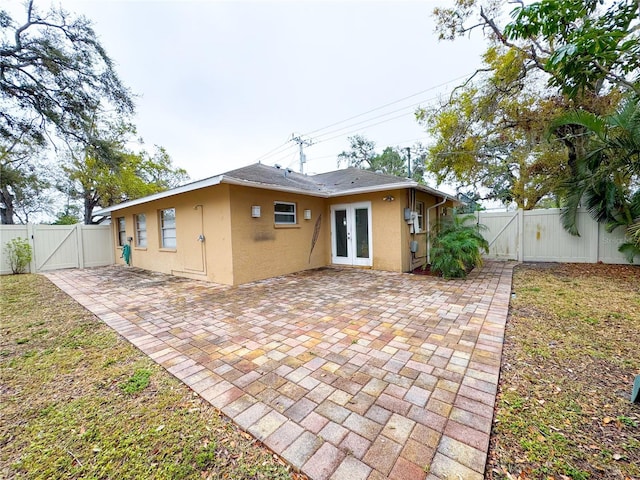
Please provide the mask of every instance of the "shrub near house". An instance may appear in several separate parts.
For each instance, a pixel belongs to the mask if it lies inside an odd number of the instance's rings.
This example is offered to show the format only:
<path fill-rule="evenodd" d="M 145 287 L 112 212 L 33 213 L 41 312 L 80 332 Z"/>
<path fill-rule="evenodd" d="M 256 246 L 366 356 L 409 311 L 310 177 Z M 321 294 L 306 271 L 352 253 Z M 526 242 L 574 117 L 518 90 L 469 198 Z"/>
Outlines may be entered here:
<path fill-rule="evenodd" d="M 7 260 L 14 275 L 17 274 L 25 273 L 27 267 L 32 259 L 32 249 L 27 239 L 18 237 L 7 242 L 4 249 Z"/>
<path fill-rule="evenodd" d="M 447 278 L 464 278 L 471 269 L 482 265 L 481 249 L 489 253 L 489 244 L 479 233 L 480 225 L 472 225 L 468 223 L 476 218 L 472 215 L 462 216 L 457 215 L 449 218 L 443 218 L 436 228 L 433 238 L 431 270 Z"/>

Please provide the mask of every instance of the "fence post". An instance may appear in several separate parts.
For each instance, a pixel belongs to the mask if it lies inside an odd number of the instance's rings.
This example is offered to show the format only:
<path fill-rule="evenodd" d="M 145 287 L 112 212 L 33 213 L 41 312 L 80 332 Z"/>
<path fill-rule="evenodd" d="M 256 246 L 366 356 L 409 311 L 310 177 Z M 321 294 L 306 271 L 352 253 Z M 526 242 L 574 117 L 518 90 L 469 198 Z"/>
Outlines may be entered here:
<path fill-rule="evenodd" d="M 518 255 L 517 257 L 519 262 L 524 262 L 524 212 L 522 208 L 518 208 Z"/>
<path fill-rule="evenodd" d="M 36 253 L 35 244 L 34 231 L 33 224 L 27 223 L 26 228 L 27 226 L 27 239 L 31 247 L 32 251 L 31 260 L 29 264 L 29 273 L 36 273 L 36 257 L 35 259 Z"/>
<path fill-rule="evenodd" d="M 80 269 L 84 269 L 84 259 L 83 236 L 83 231 L 82 224 L 75 224 L 77 248 L 78 264 Z"/>
<path fill-rule="evenodd" d="M 595 230 L 594 237 L 595 239 L 591 246 L 591 252 L 590 259 L 592 263 L 596 263 L 599 261 L 600 239 L 600 224 L 589 216 L 588 218 L 592 221 L 592 226 Z"/>

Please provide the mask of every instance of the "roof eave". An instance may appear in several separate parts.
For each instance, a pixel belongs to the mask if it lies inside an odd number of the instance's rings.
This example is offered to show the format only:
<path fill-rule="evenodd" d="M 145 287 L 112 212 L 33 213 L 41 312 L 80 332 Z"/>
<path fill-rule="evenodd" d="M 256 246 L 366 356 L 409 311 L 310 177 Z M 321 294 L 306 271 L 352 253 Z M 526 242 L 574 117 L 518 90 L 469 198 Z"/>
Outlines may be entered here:
<path fill-rule="evenodd" d="M 425 186 L 414 181 L 410 181 L 365 187 L 354 188 L 338 192 L 316 191 L 318 192 L 297 188 L 256 182 L 220 175 L 197 181 L 169 190 L 155 194 L 97 210 L 93 215 L 106 215 L 114 211 L 173 196 L 188 192 L 221 184 L 226 184 L 250 187 L 290 193 L 300 194 L 323 198 L 333 198 L 350 195 L 380 192 L 385 191 L 409 188 L 415 188 L 430 194 L 443 197 L 455 203 L 460 203 L 455 197 Z"/>
<path fill-rule="evenodd" d="M 421 184 L 417 184 L 417 189 L 427 193 L 445 198 L 447 200 L 451 200 L 455 204 L 463 204 L 455 196 L 448 194 Z"/>
<path fill-rule="evenodd" d="M 219 176 L 212 177 L 191 183 L 165 191 L 154 194 L 100 209 L 92 213 L 95 215 L 104 215 L 116 210 L 120 210 L 126 208 L 161 199 L 199 189 L 217 185 L 221 182 L 223 175 L 217 175 Z"/>
<path fill-rule="evenodd" d="M 330 197 L 333 198 L 341 196 L 365 193 L 370 193 L 409 188 L 413 188 L 435 196 L 442 197 L 453 202 L 455 204 L 460 204 L 459 200 L 453 196 L 440 191 L 418 183 L 414 181 L 403 182 L 367 187 L 363 187 L 347 190 L 340 192 L 335 192 L 331 193 Z"/>
<path fill-rule="evenodd" d="M 399 183 L 379 185 L 374 186 L 354 188 L 337 192 L 333 192 L 328 196 L 332 198 L 343 196 L 358 194 L 371 193 L 409 188 L 414 188 L 417 183 L 415 182 L 399 182 Z"/>

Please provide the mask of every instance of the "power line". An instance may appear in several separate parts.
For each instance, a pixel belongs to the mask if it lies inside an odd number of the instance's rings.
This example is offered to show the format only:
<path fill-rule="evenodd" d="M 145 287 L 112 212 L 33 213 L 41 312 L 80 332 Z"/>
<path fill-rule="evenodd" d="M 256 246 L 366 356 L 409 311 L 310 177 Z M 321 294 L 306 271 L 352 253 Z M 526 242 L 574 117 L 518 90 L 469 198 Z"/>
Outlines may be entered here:
<path fill-rule="evenodd" d="M 409 108 L 413 108 L 426 102 L 429 102 L 437 99 L 439 97 L 432 97 L 407 106 L 382 114 L 348 125 L 339 128 L 322 134 L 315 137 L 316 138 L 320 138 L 326 135 L 329 135 L 340 131 L 346 129 L 366 123 L 379 118 L 383 118 L 387 116 L 398 112 L 403 111 Z M 400 117 L 395 117 L 389 120 L 395 119 Z M 366 124 L 365 126 L 362 128 L 366 128 Z M 376 125 L 380 123 L 379 121 Z"/>
<path fill-rule="evenodd" d="M 341 124 L 387 107 L 415 97 L 462 79 L 467 78 L 470 74 L 455 78 L 399 99 L 371 109 L 361 113 L 308 132 L 304 135 L 309 136 L 313 134 Z M 286 142 L 257 158 L 256 161 L 261 161 L 273 156 L 283 153 L 293 146 L 288 139 Z M 321 137 L 368 121 L 385 116 L 404 109 L 417 105 L 423 102 L 418 103 L 403 107 L 394 111 L 348 126 L 342 127 L 339 129 L 319 135 Z M 434 97 L 423 101 L 429 101 L 438 97 Z M 371 126 L 378 125 L 385 122 L 379 122 Z M 400 117 L 396 117 L 388 120 L 391 121 Z M 327 138 L 325 141 L 331 140 Z"/>
<path fill-rule="evenodd" d="M 288 144 L 283 147 L 285 148 L 280 148 L 278 151 L 274 151 L 274 152 L 268 155 L 263 155 L 265 156 L 261 157 L 260 161 L 264 161 L 270 158 L 275 156 L 288 155 L 290 149 L 295 149 L 295 145 L 289 142 Z"/>
<path fill-rule="evenodd" d="M 363 127 L 349 132 L 345 132 L 322 140 L 319 140 L 315 143 L 318 144 L 323 143 L 331 140 L 358 132 L 370 127 L 376 126 L 385 123 L 402 118 L 406 117 L 406 113 L 395 117 L 371 124 L 363 126 Z"/>
<path fill-rule="evenodd" d="M 285 147 L 284 151 L 287 149 L 292 147 L 291 142 L 290 144 L 290 139 L 287 139 L 284 143 L 277 147 L 264 154 L 256 159 L 257 163 L 264 159 L 274 155 L 278 153 L 275 151 L 282 149 L 282 147 Z"/>
<path fill-rule="evenodd" d="M 455 78 L 443 83 L 433 86 L 421 91 L 404 97 L 395 101 L 390 102 L 378 107 L 369 110 L 359 114 L 352 116 L 342 120 L 306 133 L 306 135 L 311 135 L 318 132 L 349 121 L 360 117 L 406 100 L 447 85 L 451 83 L 468 77 L 471 73 Z"/>
<path fill-rule="evenodd" d="M 406 113 L 401 114 L 385 120 L 373 123 L 368 123 L 377 119 L 386 117 L 393 114 L 421 104 L 427 102 L 437 99 L 437 97 L 433 97 L 416 103 L 382 114 L 324 133 L 316 137 L 317 140 L 311 142 L 314 144 L 322 143 L 347 135 L 361 131 L 366 128 L 379 125 L 386 122 L 393 121 L 406 116 Z M 285 153 L 288 149 L 294 147 L 289 143 L 290 141 L 272 150 L 258 159 L 259 160 L 265 160 L 271 157 Z M 357 129 L 344 132 L 341 131 L 357 126 L 361 127 Z M 322 139 L 324 136 L 333 134 L 338 132 L 338 134 L 326 139 Z"/>

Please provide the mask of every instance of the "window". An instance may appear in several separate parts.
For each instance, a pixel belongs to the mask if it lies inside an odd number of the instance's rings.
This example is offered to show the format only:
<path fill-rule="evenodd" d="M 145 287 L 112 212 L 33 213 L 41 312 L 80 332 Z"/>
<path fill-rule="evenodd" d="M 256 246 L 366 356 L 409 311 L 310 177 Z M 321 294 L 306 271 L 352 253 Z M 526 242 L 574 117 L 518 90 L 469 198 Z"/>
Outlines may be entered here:
<path fill-rule="evenodd" d="M 176 235 L 175 208 L 160 210 L 161 236 L 161 247 L 175 249 L 176 247 Z"/>
<path fill-rule="evenodd" d="M 416 207 L 418 222 L 418 233 L 420 232 L 424 232 L 425 230 L 424 219 L 424 202 L 422 202 L 418 201 L 417 203 L 416 201 Z"/>
<path fill-rule="evenodd" d="M 296 207 L 295 203 L 283 202 L 274 202 L 274 216 L 275 224 L 296 224 Z"/>
<path fill-rule="evenodd" d="M 146 218 L 146 214 L 138 214 L 134 216 L 135 220 L 135 224 L 136 246 L 139 247 L 143 247 L 143 248 L 147 246 Z"/>
<path fill-rule="evenodd" d="M 123 217 L 118 217 L 117 219 L 118 237 L 118 246 L 123 247 L 126 243 L 126 239 L 125 218 Z"/>

